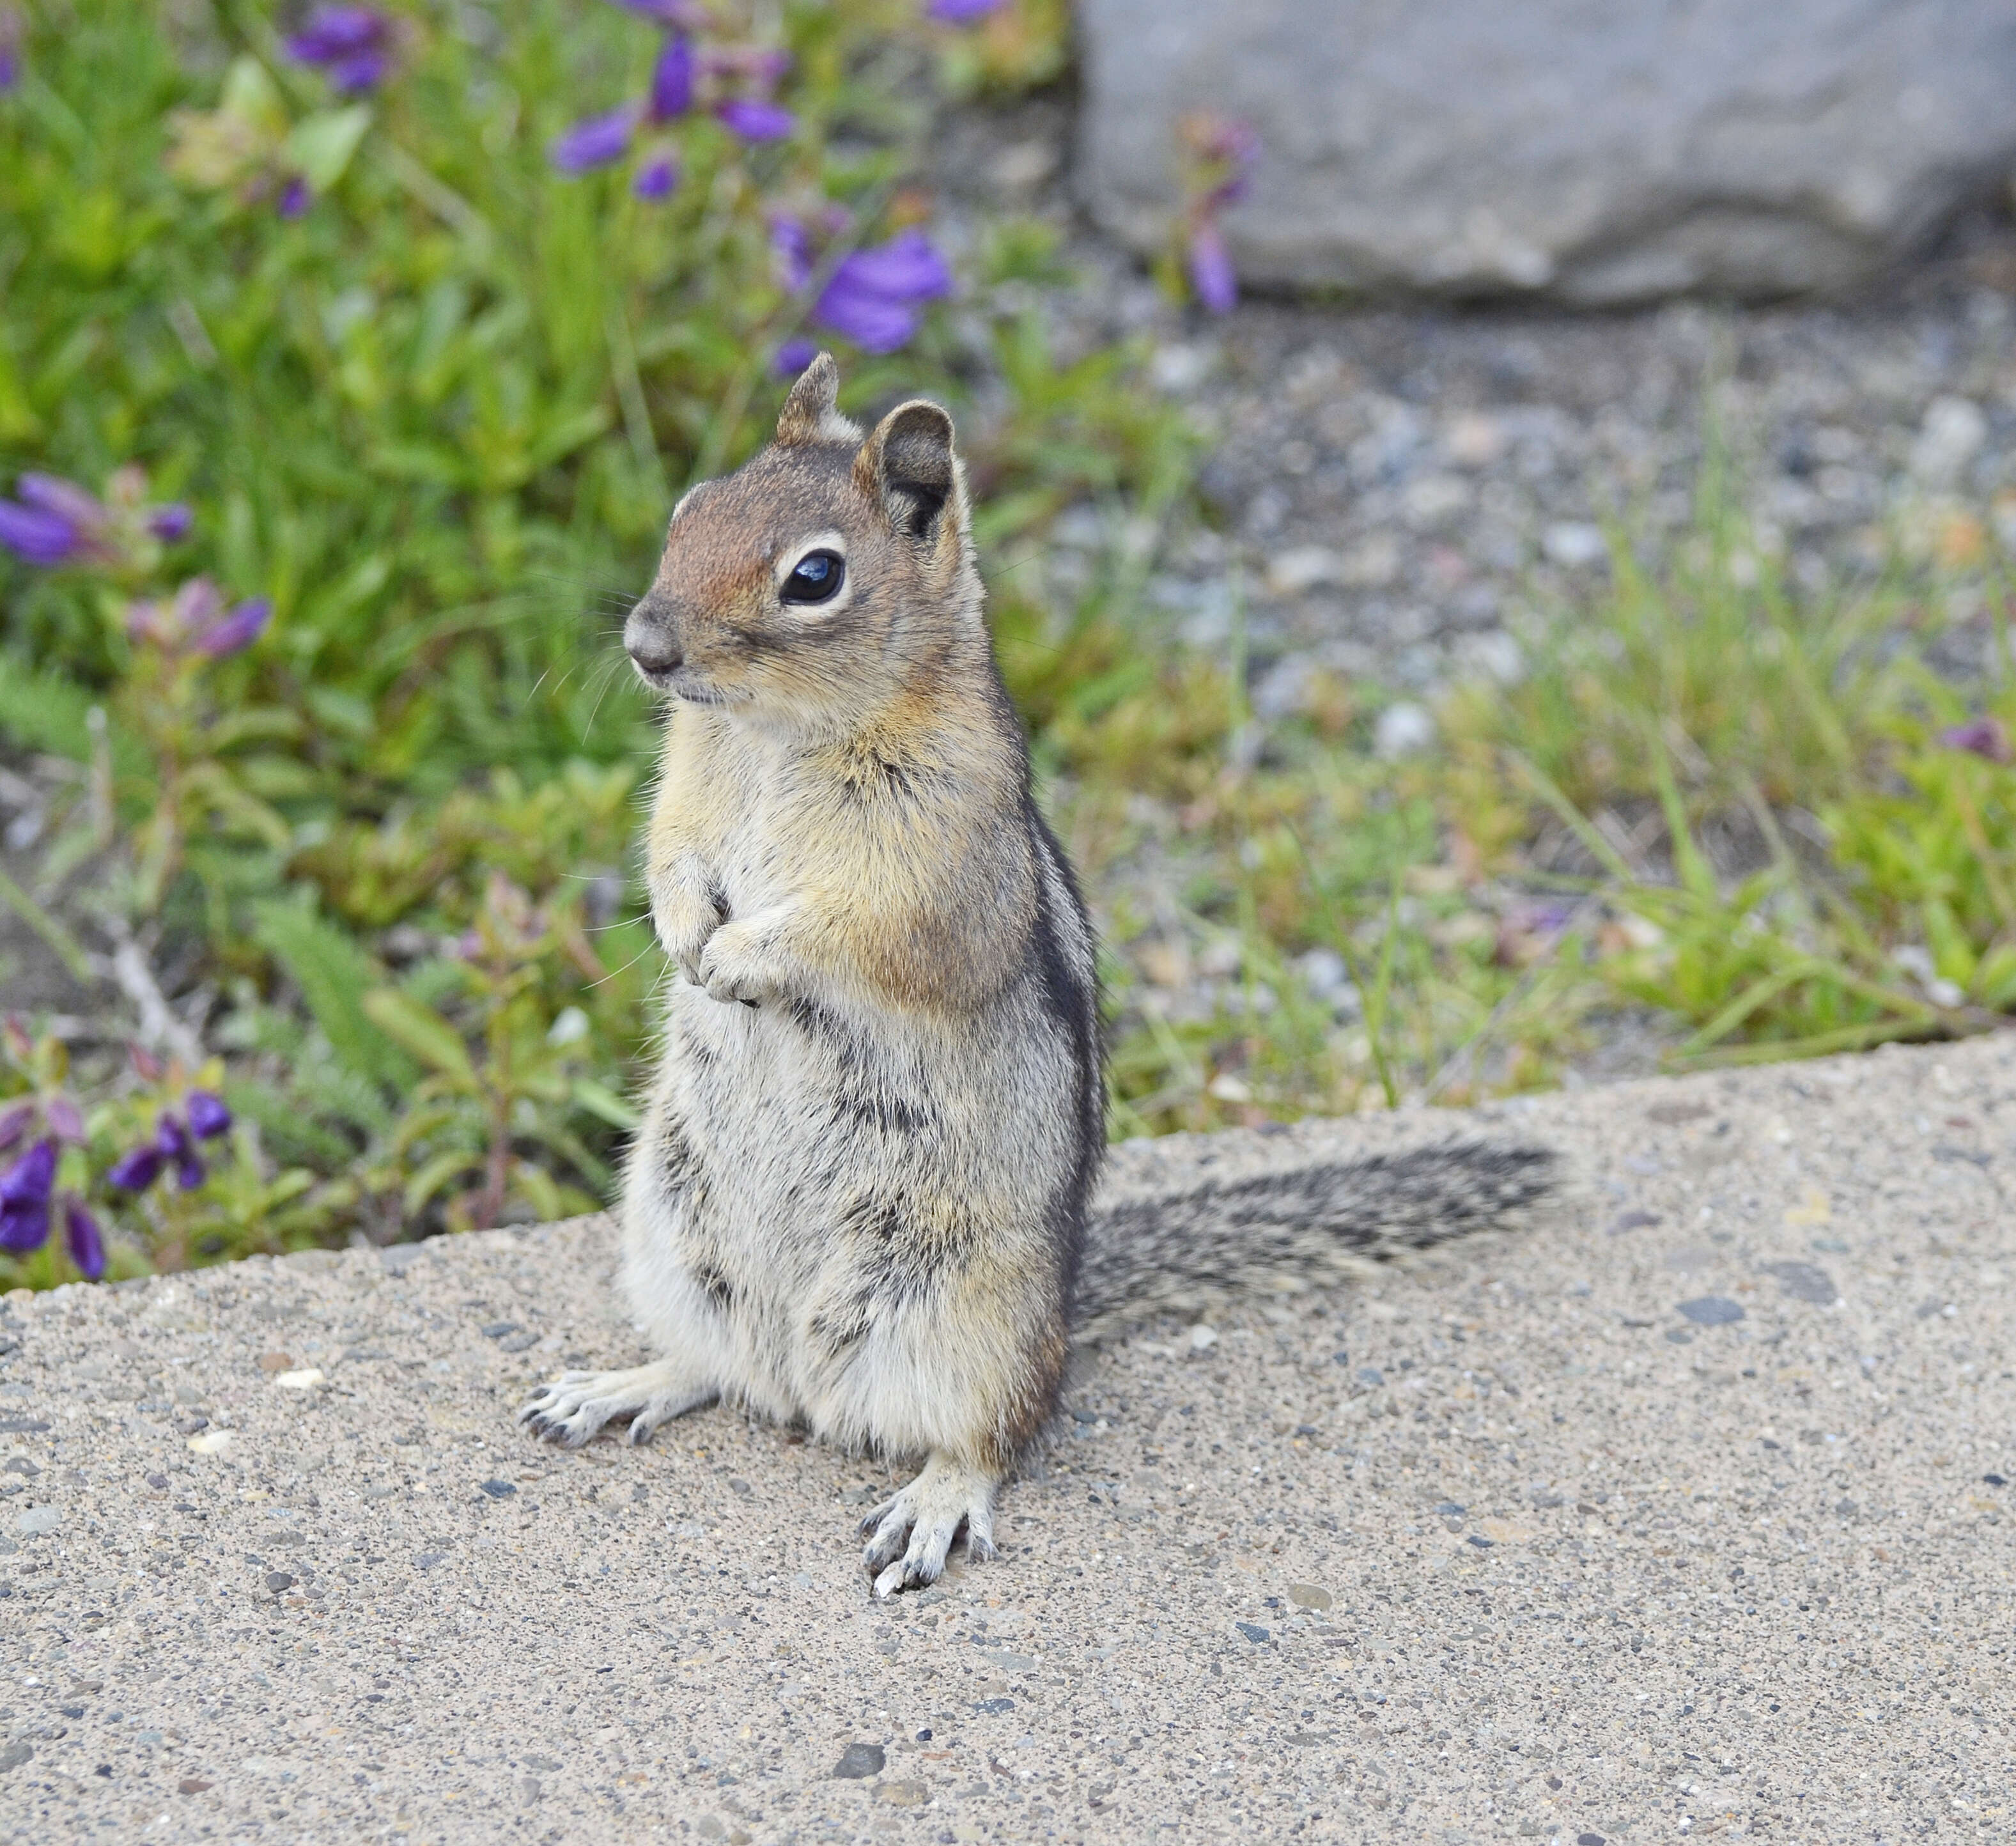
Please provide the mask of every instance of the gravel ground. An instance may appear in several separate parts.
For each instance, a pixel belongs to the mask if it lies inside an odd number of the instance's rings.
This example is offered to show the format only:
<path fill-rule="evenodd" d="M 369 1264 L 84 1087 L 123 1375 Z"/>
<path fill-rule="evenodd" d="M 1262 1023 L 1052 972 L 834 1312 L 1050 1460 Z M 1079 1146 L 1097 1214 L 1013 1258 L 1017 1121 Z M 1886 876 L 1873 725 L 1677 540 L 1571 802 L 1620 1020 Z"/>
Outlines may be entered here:
<path fill-rule="evenodd" d="M 1795 584 L 1861 580 L 1898 558 L 1971 567 L 2016 533 L 2016 226 L 1987 218 L 1958 229 L 1948 254 L 1856 303 L 1739 310 L 1690 304 L 1625 315 L 1247 304 L 1222 321 L 1172 309 L 1128 258 L 1083 232 L 1065 196 L 1067 116 L 1044 103 L 955 121 L 941 161 L 953 223 L 973 242 L 985 214 L 1024 210 L 1058 225 L 1084 284 L 1053 307 L 1067 351 L 1120 333 L 1147 336 L 1161 387 L 1193 405 L 1214 447 L 1202 480 L 1215 529 L 1179 532 L 1150 591 L 1194 641 L 1221 642 L 1231 621 L 1235 570 L 1243 585 L 1262 717 L 1294 710 L 1313 668 L 1331 667 L 1418 700 L 1464 676 L 1517 673 L 1522 629 L 1601 586 L 1608 520 L 1653 542 L 1690 523 L 1706 420 L 1712 421 L 1738 470 L 1760 550 L 1785 556 Z M 1091 555 L 1129 534 L 1089 510 L 1064 524 L 1050 580 L 1065 597 L 1089 575 Z M 1960 640 L 1957 664 L 1979 655 L 1986 624 Z M 1964 617 L 1981 608 L 1980 591 L 1962 588 L 1956 610 Z M 1395 724 L 1395 747 L 1420 736 L 1413 718 Z"/>
<path fill-rule="evenodd" d="M 1456 1122 L 1560 1146 L 1581 1178 L 1559 1222 L 1335 1293 L 1146 1327 L 1086 1358 L 1057 1435 L 1006 1496 L 1003 1556 L 888 1609 L 871 1604 L 848 1528 L 895 1474 L 714 1410 L 675 1425 L 654 1446 L 553 1453 L 519 1434 L 509 1412 L 529 1382 L 576 1355 L 614 1363 L 632 1348 L 605 1292 L 611 1240 L 601 1220 L 0 1301 L 0 1838 L 1139 1841 L 1143 1838 L 1601 1842 L 1764 1835 L 1802 1841 L 2007 1839 L 2012 1830 L 2011 1559 L 2016 1040 L 1965 1045 L 1554 1097 L 1454 1118 L 1415 1113 L 1298 1134 L 1390 1145 Z"/>

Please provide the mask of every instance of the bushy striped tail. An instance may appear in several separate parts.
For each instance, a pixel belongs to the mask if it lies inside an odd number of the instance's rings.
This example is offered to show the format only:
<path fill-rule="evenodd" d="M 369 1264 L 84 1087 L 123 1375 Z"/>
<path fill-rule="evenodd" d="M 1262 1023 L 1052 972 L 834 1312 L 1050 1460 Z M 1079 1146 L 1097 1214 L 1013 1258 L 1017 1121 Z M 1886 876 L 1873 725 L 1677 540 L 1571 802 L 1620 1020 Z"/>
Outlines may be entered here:
<path fill-rule="evenodd" d="M 1286 1146 L 1258 1135 L 1170 1137 L 1167 1141 L 1129 1143 L 1116 1150 L 1089 1213 L 1073 1320 L 1081 1335 L 1095 1335 L 1132 1315 L 1194 1306 L 1227 1294 L 1291 1291 L 1466 1236 L 1517 1228 L 1560 1189 L 1560 1156 L 1539 1146 L 1456 1139 L 1398 1150 L 1342 1153 L 1301 1135 Z"/>

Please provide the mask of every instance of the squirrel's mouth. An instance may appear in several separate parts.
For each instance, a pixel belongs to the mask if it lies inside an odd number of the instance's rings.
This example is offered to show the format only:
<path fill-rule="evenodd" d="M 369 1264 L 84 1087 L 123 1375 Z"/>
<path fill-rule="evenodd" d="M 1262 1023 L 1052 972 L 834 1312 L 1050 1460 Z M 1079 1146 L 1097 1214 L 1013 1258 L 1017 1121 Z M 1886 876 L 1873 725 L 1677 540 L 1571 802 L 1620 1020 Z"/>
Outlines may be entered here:
<path fill-rule="evenodd" d="M 683 664 L 679 667 L 657 672 L 639 671 L 647 682 L 663 694 L 688 703 L 709 707 L 724 707 L 746 701 L 748 693 L 724 689 Z"/>

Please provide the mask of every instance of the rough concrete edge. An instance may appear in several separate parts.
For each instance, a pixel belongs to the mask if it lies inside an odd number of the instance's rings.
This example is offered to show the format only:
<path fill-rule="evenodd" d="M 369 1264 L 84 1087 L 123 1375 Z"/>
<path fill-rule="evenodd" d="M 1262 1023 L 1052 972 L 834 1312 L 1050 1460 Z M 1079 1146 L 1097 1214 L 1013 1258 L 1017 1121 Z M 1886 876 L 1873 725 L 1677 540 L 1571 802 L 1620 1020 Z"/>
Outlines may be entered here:
<path fill-rule="evenodd" d="M 1794 1068 L 1835 1083 L 1870 1060 L 1978 1054 L 1999 1039 L 1988 1038 L 1919 1046 L 1889 1046 L 1865 1053 L 1726 1071 L 1633 1078 L 1582 1091 L 1557 1090 L 1456 1109 L 1417 1104 L 1349 1117 L 1313 1117 L 1276 1128 L 1180 1133 L 1118 1143 L 1111 1150 L 1093 1209 L 1108 1199 L 1180 1196 L 1207 1175 L 1216 1181 L 1297 1171 L 1313 1160 L 1345 1160 L 1461 1142 L 1545 1147 L 1561 1157 L 1557 1193 L 1510 1232 L 1479 1232 L 1406 1258 L 1365 1265 L 1366 1275 L 1413 1266 L 1575 1215 L 1591 1198 L 1586 1173 L 1560 1138 L 1590 1103 L 1642 1097 L 1647 1103 L 1759 1081 Z M 264 1270 L 301 1275 L 329 1272 L 342 1265 L 364 1263 L 401 1279 L 419 1265 L 444 1260 L 452 1250 L 513 1249 L 599 1227 L 614 1232 L 613 1214 L 600 1211 L 536 1225 L 443 1235 L 413 1243 L 254 1256 L 214 1268 L 137 1278 L 109 1286 L 114 1294 L 164 1286 L 195 1277 L 213 1279 Z M 47 1291 L 13 1290 L 5 1299 L 53 1302 L 106 1286 L 74 1282 Z"/>

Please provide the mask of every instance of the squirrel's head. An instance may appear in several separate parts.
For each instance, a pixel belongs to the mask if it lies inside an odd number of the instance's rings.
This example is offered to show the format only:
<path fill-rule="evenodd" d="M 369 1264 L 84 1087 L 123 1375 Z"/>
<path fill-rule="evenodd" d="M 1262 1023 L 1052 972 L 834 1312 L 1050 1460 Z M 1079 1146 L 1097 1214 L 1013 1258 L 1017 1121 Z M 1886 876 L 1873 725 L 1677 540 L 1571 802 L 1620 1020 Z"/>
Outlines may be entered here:
<path fill-rule="evenodd" d="M 625 646 L 646 682 L 681 699 L 812 729 L 855 721 L 916 683 L 963 642 L 981 637 L 981 587 L 973 562 L 963 476 L 947 412 L 923 399 L 899 405 L 867 436 L 837 411 L 837 366 L 822 352 L 797 380 L 786 400 L 772 443 L 731 476 L 695 486 L 675 507 L 655 581 L 625 621 Z"/>

